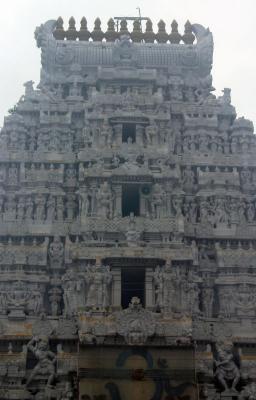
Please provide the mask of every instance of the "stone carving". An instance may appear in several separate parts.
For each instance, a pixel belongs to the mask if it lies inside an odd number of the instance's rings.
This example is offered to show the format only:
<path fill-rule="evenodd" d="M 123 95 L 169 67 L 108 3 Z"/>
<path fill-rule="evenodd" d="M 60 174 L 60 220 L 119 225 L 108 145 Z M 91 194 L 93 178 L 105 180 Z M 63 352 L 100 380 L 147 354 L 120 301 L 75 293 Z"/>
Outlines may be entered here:
<path fill-rule="evenodd" d="M 70 383 L 68 381 L 65 386 L 65 388 L 62 392 L 61 395 L 60 400 L 72 400 L 74 399 L 74 395 L 72 387 Z"/>
<path fill-rule="evenodd" d="M 193 191 L 194 186 L 195 182 L 195 176 L 193 171 L 190 166 L 187 166 L 183 172 L 183 177 L 182 181 L 184 189 L 186 190 Z"/>
<path fill-rule="evenodd" d="M 223 348 L 218 345 L 217 350 L 217 359 L 215 359 L 215 368 L 216 366 L 215 376 L 219 383 L 221 384 L 225 391 L 230 391 L 228 390 L 236 391 L 236 387 L 240 379 L 240 373 L 239 369 L 234 360 L 234 356 L 232 352 L 232 349 L 228 348 L 227 349 Z M 228 386 L 228 382 L 231 382 L 231 387 Z"/>
<path fill-rule="evenodd" d="M 109 184 L 105 181 L 99 188 L 96 195 L 97 203 L 97 209 L 98 215 L 104 218 L 111 218 L 113 214 L 113 195 L 110 188 Z"/>
<path fill-rule="evenodd" d="M 113 19 L 109 21 L 107 32 L 103 33 L 99 18 L 95 22 L 94 30 L 89 32 L 86 19 L 82 19 L 80 29 L 72 17 L 66 31 L 63 20 L 54 21 L 49 21 L 36 30 L 36 41 L 41 50 L 42 67 L 39 86 L 35 89 L 32 80 L 24 83 L 25 93 L 5 118 L 0 135 L 0 335 L 1 349 L 0 382 L 2 398 L 72 398 L 76 396 L 75 384 L 65 386 L 76 370 L 78 357 L 80 373 L 92 374 L 91 368 L 84 369 L 82 353 L 89 344 L 92 352 L 104 351 L 105 344 L 115 352 L 121 339 L 133 347 L 127 353 L 145 354 L 138 346 L 147 346 L 147 353 L 154 358 L 157 351 L 190 352 L 193 340 L 197 341 L 195 359 L 200 352 L 200 368 L 196 370 L 196 383 L 207 386 L 209 398 L 220 397 L 219 387 L 241 390 L 256 378 L 253 348 L 255 344 L 256 258 L 255 236 L 256 232 L 256 141 L 252 123 L 244 118 L 238 118 L 231 102 L 231 91 L 226 87 L 220 97 L 213 96 L 212 73 L 213 40 L 210 31 L 197 24 L 186 23 L 184 35 L 178 32 L 178 23 L 173 21 L 170 35 L 163 20 L 158 24 L 159 32 L 154 34 L 151 20 L 147 20 L 145 34 L 138 20 L 134 21 L 134 30 L 129 34 L 127 20 L 121 18 L 118 33 Z M 60 340 L 57 350 L 57 374 L 53 354 L 49 353 L 48 343 L 36 337 L 29 345 L 38 364 L 32 375 L 26 369 L 26 350 L 20 352 L 20 344 L 31 334 L 53 336 L 53 347 Z M 205 343 L 211 343 L 213 350 L 221 340 L 229 342 L 236 337 L 236 346 L 247 350 L 243 360 L 242 380 L 238 383 L 239 368 L 232 353 L 217 347 L 214 379 L 211 352 Z M 172 392 L 165 378 L 167 364 L 161 359 L 150 368 L 162 378 L 155 381 L 159 397 L 164 390 L 172 397 L 193 397 L 190 393 Z M 22 382 L 29 376 L 30 395 Z M 223 397 L 239 397 L 232 390 Z M 130 301 L 130 306 L 125 310 L 119 310 Z M 134 273 L 137 281 L 129 282 Z M 49 383 L 44 391 L 45 378 Z M 99 395 L 92 392 L 90 398 Z"/>
<path fill-rule="evenodd" d="M 152 312 L 150 312 L 145 310 L 142 306 L 139 298 L 133 297 L 130 303 L 128 308 L 124 310 L 118 315 L 117 320 L 117 331 L 119 335 L 123 336 L 125 340 L 128 345 L 144 345 L 149 337 L 151 337 L 155 332 L 156 327 Z"/>
<path fill-rule="evenodd" d="M 86 270 L 85 279 L 87 286 L 87 291 L 86 306 L 92 310 L 105 310 L 110 304 L 110 297 L 109 288 L 112 281 L 112 275 L 109 266 L 105 266 L 94 264 L 96 265 L 89 265 Z"/>
<path fill-rule="evenodd" d="M 253 382 L 249 384 L 241 391 L 240 396 L 239 398 L 245 400 L 255 400 L 256 398 L 256 383 L 254 382 Z"/>
<path fill-rule="evenodd" d="M 54 236 L 53 241 L 50 243 L 49 248 L 49 257 L 51 266 L 55 268 L 59 268 L 61 267 L 63 263 L 64 253 L 64 246 L 59 236 Z"/>
<path fill-rule="evenodd" d="M 213 288 L 211 287 L 205 286 L 202 290 L 202 309 L 203 313 L 207 318 L 211 318 L 212 316 L 213 307 L 214 295 Z"/>
<path fill-rule="evenodd" d="M 152 202 L 151 200 L 152 208 L 152 216 L 155 218 L 160 218 L 165 216 L 166 193 L 158 183 L 156 183 L 153 188 L 152 195 Z"/>
<path fill-rule="evenodd" d="M 62 293 L 61 289 L 57 287 L 54 287 L 50 289 L 48 293 L 49 293 L 49 298 L 51 309 L 51 315 L 54 316 L 58 316 L 60 313 L 60 304 L 62 297 Z"/>
<path fill-rule="evenodd" d="M 27 381 L 27 386 L 39 375 L 47 376 L 47 386 L 51 386 L 55 378 L 55 369 L 56 357 L 53 352 L 49 350 L 49 341 L 47 337 L 42 336 L 40 337 L 34 337 L 29 341 L 27 346 L 29 351 L 33 353 L 35 357 L 38 361 L 36 365 L 32 371 Z"/>
<path fill-rule="evenodd" d="M 64 314 L 69 317 L 78 312 L 79 308 L 85 305 L 85 300 L 84 295 L 85 285 L 83 279 L 75 274 L 75 273 L 71 271 L 67 271 L 62 278 L 63 295 L 64 309 Z"/>

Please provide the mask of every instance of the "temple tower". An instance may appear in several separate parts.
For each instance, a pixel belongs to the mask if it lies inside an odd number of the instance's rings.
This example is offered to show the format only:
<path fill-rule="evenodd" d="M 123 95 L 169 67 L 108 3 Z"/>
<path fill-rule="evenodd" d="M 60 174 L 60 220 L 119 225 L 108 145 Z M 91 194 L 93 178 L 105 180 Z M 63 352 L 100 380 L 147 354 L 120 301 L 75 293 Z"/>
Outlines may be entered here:
<path fill-rule="evenodd" d="M 224 88 L 222 97 L 215 97 L 211 74 L 213 50 L 212 33 L 200 25 L 187 22 L 182 33 L 174 20 L 170 30 L 161 19 L 156 33 L 149 18 L 144 31 L 138 19 L 134 20 L 132 32 L 125 18 L 121 20 L 118 31 L 113 19 L 109 19 L 107 30 L 103 32 L 99 17 L 90 31 L 84 16 L 78 29 L 72 16 L 66 31 L 62 19 L 47 22 L 36 29 L 35 36 L 42 63 L 40 83 L 35 89 L 32 81 L 25 83 L 25 93 L 5 119 L 0 136 L 0 352 L 0 399 L 98 400 L 237 399 L 256 399 L 255 325 L 256 321 L 256 195 L 256 142 L 252 123 L 244 118 L 237 118 L 231 99 L 230 89 Z"/>

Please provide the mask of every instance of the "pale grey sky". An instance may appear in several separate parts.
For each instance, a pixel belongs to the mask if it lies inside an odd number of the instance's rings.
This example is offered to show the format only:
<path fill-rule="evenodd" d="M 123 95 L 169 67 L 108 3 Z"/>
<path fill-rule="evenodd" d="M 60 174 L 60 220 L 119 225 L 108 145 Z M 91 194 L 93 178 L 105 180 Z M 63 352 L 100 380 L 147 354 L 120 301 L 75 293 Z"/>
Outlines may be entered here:
<path fill-rule="evenodd" d="M 93 27 L 94 20 L 98 15 L 102 20 L 104 30 L 106 22 L 110 17 L 119 16 L 130 16 L 137 15 L 136 7 L 140 7 L 143 15 L 151 18 L 155 24 L 162 18 L 166 21 L 168 32 L 173 19 L 177 20 L 182 31 L 183 25 L 188 18 L 191 23 L 199 23 L 210 28 L 213 34 L 215 46 L 214 56 L 213 83 L 218 95 L 224 87 L 230 87 L 232 91 L 232 103 L 236 107 L 238 116 L 244 116 L 254 121 L 256 126 L 256 39 L 255 25 L 256 15 L 256 0 L 131 0 L 127 1 L 113 0 L 95 0 L 89 1 L 79 0 L 0 0 L 1 9 L 0 18 L 1 33 L 0 38 L 1 59 L 0 68 L 0 127 L 3 123 L 3 117 L 7 114 L 7 110 L 15 104 L 23 93 L 23 83 L 29 80 L 34 80 L 38 85 L 40 69 L 40 52 L 34 40 L 34 31 L 36 27 L 49 19 L 55 19 L 61 15 L 66 23 L 72 14 L 78 23 L 83 15 L 87 17 L 89 29 Z"/>

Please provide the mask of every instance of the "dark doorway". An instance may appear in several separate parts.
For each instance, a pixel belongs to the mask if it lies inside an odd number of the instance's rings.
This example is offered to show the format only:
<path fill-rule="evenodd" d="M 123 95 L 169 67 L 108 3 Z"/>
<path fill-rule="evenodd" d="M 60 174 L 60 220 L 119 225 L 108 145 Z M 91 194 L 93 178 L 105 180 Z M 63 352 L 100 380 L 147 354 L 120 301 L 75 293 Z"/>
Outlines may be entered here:
<path fill-rule="evenodd" d="M 127 143 L 135 143 L 136 141 L 136 124 L 132 123 L 124 123 L 122 129 L 122 142 Z"/>
<path fill-rule="evenodd" d="M 134 297 L 138 297 L 140 300 L 142 305 L 145 305 L 145 268 L 128 267 L 126 268 L 122 268 L 121 277 L 121 300 L 122 308 L 127 308 L 133 296 Z"/>
<path fill-rule="evenodd" d="M 135 217 L 140 215 L 140 202 L 139 185 L 127 184 L 129 185 L 123 185 L 122 190 L 122 215 L 123 217 L 128 216 L 132 213 L 133 213 Z"/>

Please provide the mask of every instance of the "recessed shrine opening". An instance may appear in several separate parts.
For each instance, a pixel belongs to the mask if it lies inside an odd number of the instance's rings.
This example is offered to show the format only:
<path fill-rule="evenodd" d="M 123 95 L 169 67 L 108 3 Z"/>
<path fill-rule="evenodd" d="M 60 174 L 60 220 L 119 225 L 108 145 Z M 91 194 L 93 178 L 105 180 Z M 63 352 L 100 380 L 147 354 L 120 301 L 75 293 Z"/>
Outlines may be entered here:
<path fill-rule="evenodd" d="M 140 215 L 140 200 L 139 185 L 132 184 L 122 185 L 122 215 L 123 217 L 130 216 L 132 213 L 135 217 Z"/>
<path fill-rule="evenodd" d="M 122 127 L 122 142 L 125 143 L 135 143 L 136 141 L 136 124 L 132 123 L 124 123 Z"/>
<path fill-rule="evenodd" d="M 145 269 L 136 267 L 126 267 L 122 268 L 121 275 L 121 302 L 122 308 L 127 308 L 131 301 L 132 297 L 137 297 L 141 300 L 141 304 L 145 307 Z"/>

